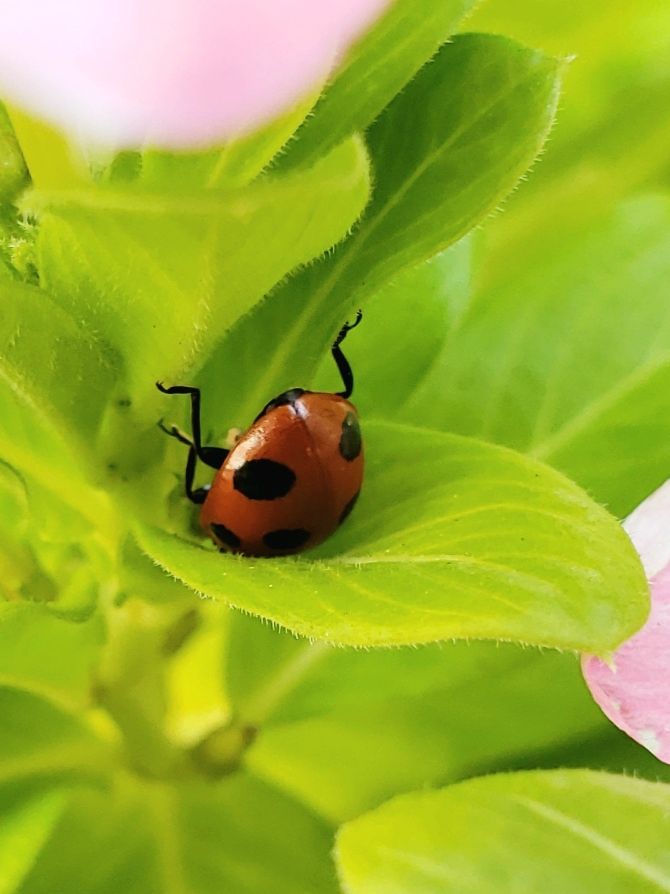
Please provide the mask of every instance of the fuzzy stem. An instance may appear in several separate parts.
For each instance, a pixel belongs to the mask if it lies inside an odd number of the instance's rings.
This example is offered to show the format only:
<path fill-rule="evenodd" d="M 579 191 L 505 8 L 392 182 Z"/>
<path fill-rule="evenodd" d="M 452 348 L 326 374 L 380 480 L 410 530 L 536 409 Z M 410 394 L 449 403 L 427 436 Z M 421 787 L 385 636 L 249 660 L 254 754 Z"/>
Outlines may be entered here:
<path fill-rule="evenodd" d="M 107 615 L 109 639 L 98 673 L 98 680 L 95 690 L 98 701 L 115 721 L 122 734 L 129 764 L 143 775 L 158 778 L 166 778 L 178 773 L 185 760 L 183 753 L 167 736 L 164 730 L 165 702 L 165 659 L 164 655 L 165 619 L 139 601 L 130 600 L 121 607 L 110 607 Z"/>

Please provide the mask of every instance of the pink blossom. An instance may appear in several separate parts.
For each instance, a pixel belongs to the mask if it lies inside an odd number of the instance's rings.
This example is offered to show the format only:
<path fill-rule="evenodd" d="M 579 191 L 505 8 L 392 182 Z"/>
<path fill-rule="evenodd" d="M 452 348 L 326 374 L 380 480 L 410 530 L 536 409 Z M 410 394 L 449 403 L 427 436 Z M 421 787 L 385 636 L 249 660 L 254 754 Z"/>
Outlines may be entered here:
<path fill-rule="evenodd" d="M 670 480 L 637 508 L 623 524 L 639 553 L 650 583 L 652 603 L 651 614 L 645 626 L 617 650 L 609 664 L 590 656 L 583 656 L 582 668 L 588 686 L 595 700 L 610 720 L 662 761 L 670 764 Z"/>
<path fill-rule="evenodd" d="M 326 77 L 349 44 L 379 13 L 389 0 L 175 0 L 0 0 L 0 92 L 3 97 L 83 138 L 117 146 L 154 145 L 168 147 L 185 147 L 219 141 L 251 130 L 288 109 Z"/>

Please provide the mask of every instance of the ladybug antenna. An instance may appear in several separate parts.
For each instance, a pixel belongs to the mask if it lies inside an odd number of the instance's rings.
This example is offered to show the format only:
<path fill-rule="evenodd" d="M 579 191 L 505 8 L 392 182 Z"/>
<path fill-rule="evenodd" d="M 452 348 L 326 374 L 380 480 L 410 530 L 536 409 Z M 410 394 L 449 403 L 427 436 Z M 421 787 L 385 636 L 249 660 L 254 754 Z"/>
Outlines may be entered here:
<path fill-rule="evenodd" d="M 362 316 L 362 312 L 359 308 L 353 323 L 345 323 L 342 327 L 332 347 L 332 354 L 337 366 L 344 385 L 344 390 L 336 393 L 347 400 L 353 392 L 354 384 L 353 373 L 349 364 L 340 347 L 348 332 L 355 328 L 361 322 Z"/>

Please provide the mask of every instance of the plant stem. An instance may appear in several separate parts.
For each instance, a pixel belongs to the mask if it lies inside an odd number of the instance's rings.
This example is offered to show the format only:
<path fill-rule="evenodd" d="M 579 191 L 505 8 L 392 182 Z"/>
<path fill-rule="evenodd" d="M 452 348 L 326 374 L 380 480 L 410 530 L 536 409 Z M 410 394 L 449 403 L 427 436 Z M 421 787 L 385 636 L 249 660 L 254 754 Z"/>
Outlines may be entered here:
<path fill-rule="evenodd" d="M 260 729 L 315 665 L 332 653 L 332 645 L 304 642 L 247 700 L 240 713 L 222 726 L 212 731 L 192 749 L 191 754 L 194 763 L 202 773 L 215 777 L 225 776 L 237 770 L 242 762 L 245 752 L 253 743 Z"/>
<path fill-rule="evenodd" d="M 185 762 L 184 754 L 167 736 L 164 730 L 165 704 L 165 660 L 164 656 L 165 618 L 139 601 L 130 600 L 121 607 L 110 606 L 107 617 L 109 633 L 107 647 L 98 671 L 98 681 L 95 690 L 98 700 L 114 720 L 122 733 L 128 761 L 135 770 L 147 776 L 158 778 L 172 776 Z"/>

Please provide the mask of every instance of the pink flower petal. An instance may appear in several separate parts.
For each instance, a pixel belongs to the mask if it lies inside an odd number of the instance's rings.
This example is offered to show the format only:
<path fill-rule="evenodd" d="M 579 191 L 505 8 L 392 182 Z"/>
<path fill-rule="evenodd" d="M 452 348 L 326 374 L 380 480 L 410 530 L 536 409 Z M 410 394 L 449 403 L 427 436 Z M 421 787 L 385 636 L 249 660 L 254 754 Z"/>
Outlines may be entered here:
<path fill-rule="evenodd" d="M 624 523 L 624 527 L 638 552 L 647 575 L 650 580 L 660 571 L 670 564 L 670 480 L 662 485 L 631 513 Z"/>
<path fill-rule="evenodd" d="M 126 0 L 0 0 L 0 91 L 4 97 L 86 139 L 117 146 L 152 145 L 184 147 L 222 140 L 251 130 L 289 108 L 326 76 L 348 45 L 379 13 L 389 0 Z"/>
<path fill-rule="evenodd" d="M 652 605 L 650 617 L 644 627 L 617 650 L 609 664 L 591 656 L 582 656 L 582 671 L 592 695 L 607 717 L 617 726 L 663 761 L 670 764 L 670 481 L 666 483 L 631 514 L 624 525 L 639 553 L 650 580 Z"/>

